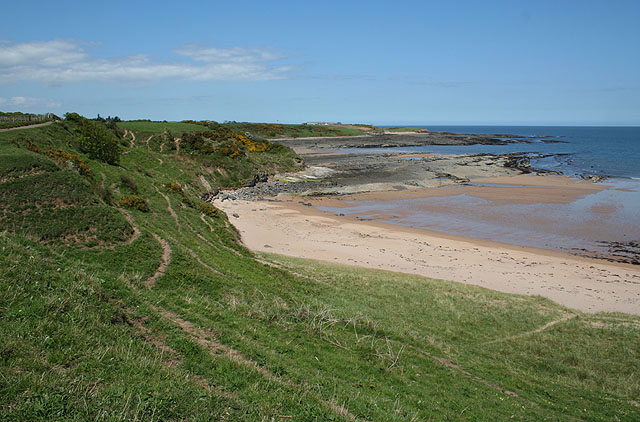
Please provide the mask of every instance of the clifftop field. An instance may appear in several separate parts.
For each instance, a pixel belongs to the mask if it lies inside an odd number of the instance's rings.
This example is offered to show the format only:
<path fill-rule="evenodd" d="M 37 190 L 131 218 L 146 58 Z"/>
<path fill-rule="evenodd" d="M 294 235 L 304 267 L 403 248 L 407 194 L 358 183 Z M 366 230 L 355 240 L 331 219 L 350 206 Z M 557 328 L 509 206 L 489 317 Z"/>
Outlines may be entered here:
<path fill-rule="evenodd" d="M 302 162 L 290 149 L 267 142 L 265 138 L 316 134 L 310 128 L 267 125 L 92 121 L 72 113 L 46 126 L 0 132 L 0 420 L 289 421 L 418 421 L 427 420 L 640 421 L 640 318 L 624 314 L 583 314 L 539 297 L 509 295 L 471 286 L 403 274 L 334 265 L 273 255 L 257 255 L 247 250 L 225 214 L 199 198 L 206 192 L 247 183 L 257 174 L 295 171 Z M 351 136 L 356 129 L 327 128 Z"/>

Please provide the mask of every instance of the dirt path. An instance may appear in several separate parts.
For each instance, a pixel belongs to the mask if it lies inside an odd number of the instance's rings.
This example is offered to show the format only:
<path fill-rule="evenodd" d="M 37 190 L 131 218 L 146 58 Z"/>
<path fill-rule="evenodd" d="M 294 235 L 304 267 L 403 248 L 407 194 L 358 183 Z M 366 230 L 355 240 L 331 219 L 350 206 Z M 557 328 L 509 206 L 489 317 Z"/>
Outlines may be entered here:
<path fill-rule="evenodd" d="M 0 132 L 4 132 L 11 131 L 15 130 L 28 129 L 46 126 L 50 125 L 55 122 L 51 121 L 49 122 L 48 122 L 36 124 L 11 128 L 0 129 Z"/>
<path fill-rule="evenodd" d="M 201 214 L 200 219 L 206 224 L 210 231 L 212 233 L 215 235 L 219 242 L 219 247 L 229 251 L 237 256 L 242 257 L 243 255 L 239 252 L 232 248 L 225 245 L 220 237 L 215 231 L 214 229 L 209 222 L 206 221 L 206 217 L 205 214 Z M 210 244 L 207 240 L 202 237 L 203 236 L 198 233 L 197 234 L 198 236 L 206 242 Z M 194 231 L 195 232 L 196 231 L 192 229 L 192 231 Z"/>
<path fill-rule="evenodd" d="M 115 182 L 108 187 L 117 194 L 120 195 L 121 193 Z"/>
<path fill-rule="evenodd" d="M 282 385 L 299 389 L 304 390 L 313 395 L 331 411 L 339 416 L 346 417 L 351 420 L 356 421 L 356 416 L 351 413 L 344 406 L 337 403 L 333 400 L 326 400 L 320 396 L 308 386 L 298 384 L 282 376 L 276 375 L 263 366 L 245 356 L 239 351 L 234 349 L 215 340 L 221 334 L 196 327 L 192 322 L 182 319 L 178 314 L 150 305 L 153 309 L 164 317 L 180 327 L 183 331 L 190 335 L 195 342 L 204 348 L 209 351 L 210 355 L 215 357 L 219 356 L 223 356 L 240 365 L 254 369 L 269 381 L 276 382 Z"/>
<path fill-rule="evenodd" d="M 132 236 L 123 243 L 128 245 L 134 242 L 140 236 L 140 231 L 130 213 L 126 210 L 122 208 L 118 208 L 124 215 L 126 219 L 132 227 L 134 232 Z M 101 188 L 106 189 L 105 183 L 106 181 L 106 175 L 101 172 Z M 113 184 L 112 187 L 113 189 Z"/>
<path fill-rule="evenodd" d="M 174 142 L 176 149 L 176 154 L 179 154 L 180 150 L 180 144 L 181 138 L 174 138 Z"/>
<path fill-rule="evenodd" d="M 206 224 L 210 231 L 210 232 L 214 232 L 214 230 L 212 226 L 206 221 L 206 217 L 205 214 L 200 214 L 200 219 Z"/>
<path fill-rule="evenodd" d="M 181 226 L 179 222 L 177 214 L 176 214 L 171 205 L 171 203 L 169 197 L 165 194 L 161 192 L 158 188 L 154 186 L 155 190 L 164 198 L 167 203 L 167 208 L 169 212 L 173 218 L 178 229 L 178 231 L 181 231 Z"/>
<path fill-rule="evenodd" d="M 210 271 L 217 274 L 222 275 L 222 273 L 221 273 L 209 265 L 203 262 L 199 256 L 191 249 L 185 247 L 188 253 L 200 264 L 206 268 Z"/>
<path fill-rule="evenodd" d="M 509 390 L 473 374 L 454 362 L 450 359 L 437 356 L 409 344 L 403 343 L 403 345 L 416 351 L 430 358 L 455 371 L 465 375 L 486 386 L 502 393 L 514 397 L 520 397 L 517 393 Z M 530 403 L 534 403 L 528 400 Z"/>
<path fill-rule="evenodd" d="M 212 188 L 208 181 L 207 181 L 203 175 L 199 175 L 198 178 L 202 185 L 207 191 L 208 192 L 212 191 Z"/>
<path fill-rule="evenodd" d="M 168 242 L 155 233 L 151 233 L 154 237 L 160 244 L 163 250 L 161 261 L 155 273 L 151 277 L 144 281 L 144 285 L 148 288 L 154 287 L 157 279 L 164 275 L 171 261 L 172 251 L 170 246 Z"/>
<path fill-rule="evenodd" d="M 127 246 L 128 245 L 134 242 L 139 237 L 141 232 L 135 224 L 135 222 L 130 213 L 126 210 L 122 208 L 119 208 L 122 213 L 124 214 L 125 218 L 130 224 L 133 228 L 134 232 L 132 236 L 124 242 Z"/>
<path fill-rule="evenodd" d="M 149 143 L 153 136 L 154 135 L 150 135 L 145 141 L 146 146 L 148 151 L 150 151 L 151 150 L 150 145 Z"/>
<path fill-rule="evenodd" d="M 137 334 L 141 335 L 147 343 L 151 345 L 160 352 L 159 361 L 171 369 L 184 363 L 184 356 L 180 353 L 168 345 L 166 341 L 167 335 L 161 334 L 148 327 L 146 324 L 147 316 L 135 317 L 136 310 L 124 307 L 123 310 L 127 324 L 131 326 Z M 211 384 L 203 377 L 199 375 L 191 373 L 190 376 L 194 378 L 197 383 L 209 393 L 213 392 L 223 398 L 233 400 L 237 399 L 231 394 L 224 391 L 220 386 Z M 148 307 L 154 308 L 149 303 L 145 301 Z"/>
<path fill-rule="evenodd" d="M 6 176 L 0 177 L 0 183 L 6 183 L 14 180 L 26 178 L 24 177 L 31 177 L 46 173 L 48 171 L 44 170 L 39 170 L 36 168 L 32 169 L 32 170 L 25 173 L 20 174 L 14 177 L 10 176 Z"/>
<path fill-rule="evenodd" d="M 579 314 L 570 314 L 563 317 L 557 320 L 552 321 L 542 326 L 537 329 L 525 332 L 504 338 L 493 340 L 486 343 L 488 344 L 493 344 L 507 341 L 524 337 L 528 336 L 533 334 L 540 333 L 556 325 L 577 317 Z"/>

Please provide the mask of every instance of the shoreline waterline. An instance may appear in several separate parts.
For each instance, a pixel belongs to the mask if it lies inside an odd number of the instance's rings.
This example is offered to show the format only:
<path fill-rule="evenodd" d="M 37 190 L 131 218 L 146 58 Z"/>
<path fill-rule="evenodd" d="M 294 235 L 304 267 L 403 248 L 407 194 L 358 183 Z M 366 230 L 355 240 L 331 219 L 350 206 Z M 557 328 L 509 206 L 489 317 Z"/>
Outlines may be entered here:
<path fill-rule="evenodd" d="M 628 264 L 607 262 L 602 260 L 572 255 L 564 252 L 512 245 L 395 225 L 382 221 L 360 221 L 353 217 L 322 211 L 308 204 L 324 200 L 281 196 L 274 201 L 219 201 L 213 202 L 230 215 L 231 222 L 239 229 L 244 243 L 251 250 L 414 274 L 484 287 L 502 292 L 529 295 L 541 295 L 566 306 L 586 312 L 622 312 L 640 315 L 640 267 Z"/>
<path fill-rule="evenodd" d="M 523 175 L 472 180 L 468 183 L 437 188 L 392 192 L 371 192 L 315 201 L 313 205 L 324 211 L 350 216 L 360 220 L 371 220 L 446 234 L 521 246 L 559 251 L 584 256 L 636 264 L 640 263 L 640 249 L 637 244 L 640 239 L 640 183 L 610 180 L 604 183 L 595 184 L 562 176 L 544 176 Z"/>

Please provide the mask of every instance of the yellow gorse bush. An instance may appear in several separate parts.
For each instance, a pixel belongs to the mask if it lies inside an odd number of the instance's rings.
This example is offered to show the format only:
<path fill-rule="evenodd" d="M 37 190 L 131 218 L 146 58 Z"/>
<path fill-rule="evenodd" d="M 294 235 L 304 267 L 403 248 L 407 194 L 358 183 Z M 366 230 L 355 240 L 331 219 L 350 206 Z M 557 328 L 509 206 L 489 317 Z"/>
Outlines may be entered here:
<path fill-rule="evenodd" d="M 65 151 L 61 150 L 53 150 L 49 149 L 44 152 L 44 154 L 51 158 L 59 164 L 70 163 L 76 168 L 81 175 L 88 176 L 92 174 L 91 168 L 86 165 L 80 160 L 79 156 L 75 154 L 71 154 Z M 35 148 L 30 148 L 31 150 L 36 152 L 40 152 L 40 149 L 34 144 Z"/>

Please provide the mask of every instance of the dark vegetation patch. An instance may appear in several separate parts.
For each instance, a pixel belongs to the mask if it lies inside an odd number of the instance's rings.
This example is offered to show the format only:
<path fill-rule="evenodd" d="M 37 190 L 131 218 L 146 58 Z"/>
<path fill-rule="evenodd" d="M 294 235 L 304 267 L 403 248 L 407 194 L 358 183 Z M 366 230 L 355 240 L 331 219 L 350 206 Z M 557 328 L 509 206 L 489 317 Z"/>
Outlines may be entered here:
<path fill-rule="evenodd" d="M 65 117 L 66 121 L 75 123 L 80 133 L 80 135 L 77 141 L 79 150 L 88 154 L 90 158 L 102 161 L 111 164 L 118 164 L 119 162 L 121 153 L 118 139 L 114 133 L 100 121 L 95 121 L 87 119 L 75 113 L 68 113 Z"/>
<path fill-rule="evenodd" d="M 120 174 L 120 178 L 121 186 L 126 189 L 135 194 L 138 193 L 138 187 L 137 183 L 133 178 L 126 174 Z"/>
<path fill-rule="evenodd" d="M 167 182 L 162 184 L 167 190 L 168 192 L 173 193 L 183 193 L 183 190 L 181 185 L 177 183 L 173 183 Z"/>
<path fill-rule="evenodd" d="M 138 196 L 132 195 L 130 196 L 124 196 L 119 199 L 118 204 L 121 206 L 128 208 L 136 209 L 142 212 L 149 212 L 150 210 L 149 206 L 145 200 Z"/>
<path fill-rule="evenodd" d="M 200 212 L 212 218 L 215 218 L 219 216 L 221 212 L 219 209 L 212 205 L 208 203 L 204 202 L 204 203 L 199 204 L 198 208 Z"/>

